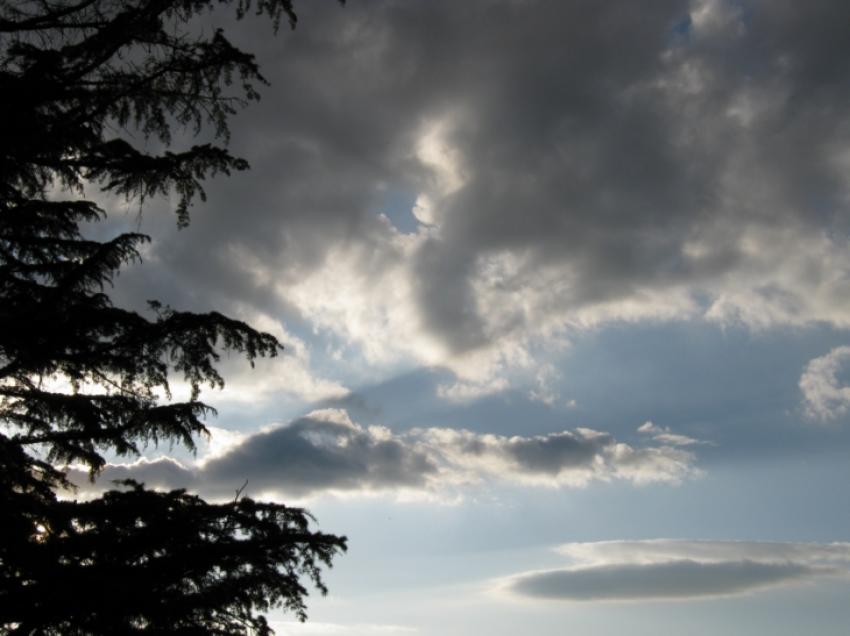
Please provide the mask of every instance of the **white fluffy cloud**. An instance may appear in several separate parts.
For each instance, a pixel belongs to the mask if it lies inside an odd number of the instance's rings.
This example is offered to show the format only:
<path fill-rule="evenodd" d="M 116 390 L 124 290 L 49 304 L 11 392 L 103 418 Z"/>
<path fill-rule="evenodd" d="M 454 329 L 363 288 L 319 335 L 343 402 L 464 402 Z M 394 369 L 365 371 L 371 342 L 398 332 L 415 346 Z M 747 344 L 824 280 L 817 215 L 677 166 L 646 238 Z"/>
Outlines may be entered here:
<path fill-rule="evenodd" d="M 834 349 L 825 355 L 811 360 L 806 367 L 799 381 L 799 386 L 803 394 L 806 412 L 811 418 L 822 420 L 831 420 L 846 414 L 850 408 L 850 386 L 842 385 L 838 376 L 841 371 L 848 368 L 850 360 L 850 347 L 842 346 Z"/>
<path fill-rule="evenodd" d="M 506 436 L 443 428 L 420 428 L 397 434 L 381 426 L 364 427 L 352 421 L 344 410 L 323 409 L 285 425 L 250 435 L 229 435 L 217 428 L 213 433 L 212 455 L 204 456 L 193 466 L 184 466 L 172 459 L 143 460 L 130 464 L 109 464 L 95 489 L 117 479 L 135 478 L 154 487 L 188 487 L 213 497 L 228 497 L 247 480 L 252 495 L 277 498 L 307 497 L 325 492 L 348 493 L 392 492 L 429 494 L 456 493 L 458 488 L 494 483 L 549 487 L 582 487 L 596 481 L 622 480 L 636 484 L 676 483 L 699 474 L 693 453 L 666 444 L 634 446 L 617 441 L 609 434 L 585 428 L 536 436 Z"/>
<path fill-rule="evenodd" d="M 799 584 L 823 577 L 850 574 L 850 543 L 813 544 L 801 543 L 658 540 L 571 543 L 559 547 L 557 551 L 572 562 L 567 568 L 522 573 L 500 582 L 504 589 L 523 598 L 569 601 L 609 601 L 693 599 L 742 594 L 777 585 Z"/>

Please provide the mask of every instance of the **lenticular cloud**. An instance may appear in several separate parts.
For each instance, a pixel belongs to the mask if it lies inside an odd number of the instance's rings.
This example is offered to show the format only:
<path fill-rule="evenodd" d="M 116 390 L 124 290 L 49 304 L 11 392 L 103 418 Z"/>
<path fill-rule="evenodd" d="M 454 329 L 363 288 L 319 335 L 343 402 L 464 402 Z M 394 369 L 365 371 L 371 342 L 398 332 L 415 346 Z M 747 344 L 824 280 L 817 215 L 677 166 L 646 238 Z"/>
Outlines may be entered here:
<path fill-rule="evenodd" d="M 568 601 L 625 601 L 694 599 L 744 594 L 779 585 L 797 584 L 825 577 L 848 573 L 850 566 L 850 543 L 813 544 L 798 543 L 708 541 L 661 540 L 572 543 L 561 546 L 556 550 L 572 561 L 569 566 L 559 569 L 521 573 L 507 580 L 505 586 L 516 596 L 532 599 Z"/>

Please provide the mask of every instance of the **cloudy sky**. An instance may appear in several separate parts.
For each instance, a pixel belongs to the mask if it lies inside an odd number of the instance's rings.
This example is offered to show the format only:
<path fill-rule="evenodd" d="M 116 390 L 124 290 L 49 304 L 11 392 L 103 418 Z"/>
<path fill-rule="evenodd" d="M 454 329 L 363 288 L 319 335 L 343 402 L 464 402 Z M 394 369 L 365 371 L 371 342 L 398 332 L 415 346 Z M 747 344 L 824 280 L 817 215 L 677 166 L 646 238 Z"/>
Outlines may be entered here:
<path fill-rule="evenodd" d="M 235 42 L 256 53 L 271 87 L 233 122 L 232 149 L 250 161 L 253 170 L 208 184 L 208 202 L 194 206 L 191 227 L 179 231 L 165 200 L 139 210 L 117 206 L 104 231 L 138 228 L 154 236 L 143 263 L 122 273 L 114 292 L 119 303 L 140 307 L 151 297 L 186 310 L 221 310 L 278 336 L 287 350 L 253 370 L 235 358 L 224 363 L 227 388 L 204 396 L 219 409 L 211 439 L 196 457 L 160 447 L 134 465 L 111 465 L 105 479 L 133 474 L 156 486 L 186 486 L 213 498 L 228 497 L 248 479 L 247 494 L 307 505 L 325 530 L 349 535 L 351 549 L 329 574 L 330 596 L 311 600 L 311 620 L 302 627 L 274 614 L 280 633 L 299 635 L 626 634 L 846 634 L 850 586 L 850 211 L 850 4 L 843 0 L 463 1 L 350 1 L 344 8 L 329 0 L 300 4 L 298 29 L 274 37 L 268 25 L 251 19 L 228 27 Z"/>

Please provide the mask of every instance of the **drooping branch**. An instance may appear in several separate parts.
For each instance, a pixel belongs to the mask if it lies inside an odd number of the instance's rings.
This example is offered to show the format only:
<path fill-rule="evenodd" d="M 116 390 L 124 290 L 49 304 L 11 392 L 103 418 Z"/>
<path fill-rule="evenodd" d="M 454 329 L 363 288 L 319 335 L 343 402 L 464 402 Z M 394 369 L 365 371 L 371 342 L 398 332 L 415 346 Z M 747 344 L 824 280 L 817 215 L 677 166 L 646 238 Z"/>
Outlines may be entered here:
<path fill-rule="evenodd" d="M 92 187 L 142 202 L 153 196 L 176 194 L 178 225 L 187 224 L 189 204 L 204 197 L 203 182 L 209 177 L 247 168 L 247 162 L 227 152 L 228 117 L 258 96 L 256 86 L 265 82 L 253 57 L 233 46 L 221 30 L 208 34 L 188 28 L 194 15 L 228 5 L 241 17 L 252 9 L 270 18 L 275 29 L 282 15 L 295 20 L 290 0 L 23 0 L 0 4 L 0 270 L 0 529 L 0 632 L 12 634 L 170 633 L 238 635 L 272 633 L 262 613 L 279 606 L 305 618 L 306 580 L 325 593 L 321 572 L 346 545 L 345 538 L 313 531 L 308 513 L 276 504 L 261 504 L 240 496 L 228 504 L 213 504 L 182 491 L 156 493 L 133 482 L 86 502 L 59 499 L 57 491 L 70 492 L 69 465 L 85 468 L 93 479 L 112 455 L 138 456 L 146 443 L 172 442 L 194 450 L 197 437 L 208 433 L 204 420 L 215 412 L 199 399 L 202 385 L 223 386 L 218 367 L 222 351 L 235 351 L 250 361 L 279 352 L 277 339 L 220 314 L 181 312 L 152 301 L 149 314 L 114 306 L 108 291 L 120 268 L 139 259 L 147 236 L 133 232 L 98 241 L 84 234 L 83 225 L 104 219 L 105 209 L 85 196 Z M 217 142 L 172 150 L 172 130 L 210 131 Z M 168 382 L 176 375 L 188 384 L 192 395 L 185 402 L 173 402 Z M 139 137 L 159 143 L 156 153 L 136 144 Z"/>

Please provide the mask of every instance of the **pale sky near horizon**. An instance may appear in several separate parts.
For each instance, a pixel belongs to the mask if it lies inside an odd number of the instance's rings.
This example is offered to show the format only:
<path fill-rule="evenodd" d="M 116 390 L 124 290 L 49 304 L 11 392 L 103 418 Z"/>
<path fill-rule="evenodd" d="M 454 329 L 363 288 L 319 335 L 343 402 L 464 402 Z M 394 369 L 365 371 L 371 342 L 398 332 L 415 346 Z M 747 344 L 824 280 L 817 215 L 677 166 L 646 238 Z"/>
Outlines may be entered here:
<path fill-rule="evenodd" d="M 298 27 L 273 36 L 268 25 L 252 19 L 226 27 L 236 43 L 256 54 L 270 87 L 233 121 L 231 149 L 251 162 L 251 171 L 211 181 L 186 230 L 178 230 L 165 202 L 114 211 L 99 232 L 136 228 L 153 235 L 142 262 L 116 280 L 115 301 L 138 308 L 153 297 L 182 310 L 219 310 L 279 336 L 285 353 L 252 369 L 235 358 L 223 361 L 226 390 L 203 395 L 220 413 L 208 422 L 214 435 L 196 457 L 162 447 L 132 466 L 112 465 L 102 480 L 133 474 L 155 487 L 187 486 L 211 498 L 228 498 L 248 479 L 247 494 L 307 506 L 325 531 L 349 535 L 350 549 L 327 574 L 328 597 L 312 597 L 304 626 L 275 613 L 278 633 L 298 635 L 660 635 L 844 635 L 850 620 L 850 111 L 850 4 L 842 0 L 422 1 L 297 2 Z"/>

